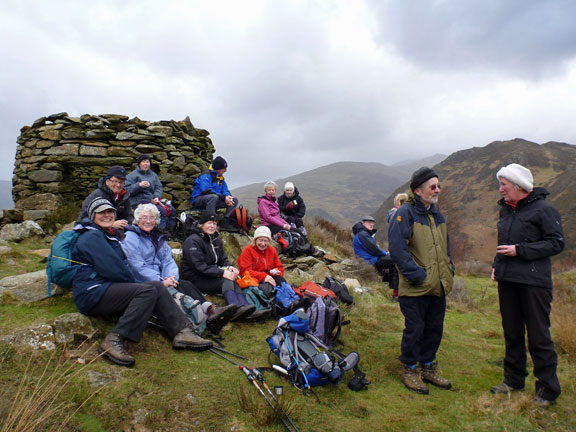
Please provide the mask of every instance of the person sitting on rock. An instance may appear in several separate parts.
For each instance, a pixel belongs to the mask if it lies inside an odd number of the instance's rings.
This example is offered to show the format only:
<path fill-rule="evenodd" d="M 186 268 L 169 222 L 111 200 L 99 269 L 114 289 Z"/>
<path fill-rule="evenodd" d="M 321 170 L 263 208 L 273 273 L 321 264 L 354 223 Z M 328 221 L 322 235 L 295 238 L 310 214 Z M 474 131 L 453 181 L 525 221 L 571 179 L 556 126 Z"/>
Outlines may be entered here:
<path fill-rule="evenodd" d="M 314 256 L 319 256 L 323 255 L 323 252 L 311 245 L 308 241 L 306 232 L 296 227 L 292 227 L 289 222 L 282 218 L 276 196 L 277 184 L 273 181 L 269 181 L 264 184 L 265 195 L 257 198 L 259 216 L 260 214 L 261 225 L 268 227 L 272 235 L 274 235 L 283 230 L 295 232 L 295 231 L 306 239 L 306 249 L 302 253 L 302 255 L 306 254 Z"/>
<path fill-rule="evenodd" d="M 298 190 L 292 182 L 286 182 L 284 186 L 284 193 L 276 199 L 280 210 L 280 214 L 283 219 L 291 225 L 293 225 L 301 230 L 306 236 L 306 232 L 303 221 L 306 211 L 306 207 L 304 201 L 300 195 Z"/>
<path fill-rule="evenodd" d="M 379 248 L 374 237 L 377 231 L 375 228 L 375 219 L 371 216 L 367 215 L 362 218 L 361 222 L 356 223 L 352 229 L 354 234 L 353 247 L 355 255 L 374 266 L 378 273 L 382 275 L 385 282 L 390 282 L 390 270 L 393 265 L 390 255 L 386 250 Z M 397 290 L 395 294 L 397 298 Z"/>
<path fill-rule="evenodd" d="M 88 218 L 73 228 L 80 232 L 72 253 L 72 259 L 76 262 L 83 263 L 73 278 L 73 297 L 78 310 L 85 315 L 96 316 L 121 316 L 116 324 L 98 348 L 101 353 L 115 363 L 126 366 L 134 365 L 135 359 L 126 351 L 125 340 L 136 342 L 140 340 L 149 319 L 154 315 L 172 340 L 173 348 L 187 348 L 200 350 L 212 348 L 212 342 L 202 338 L 195 333 L 191 321 L 178 306 L 161 281 L 137 282 L 132 272 L 120 243 L 123 234 L 114 228 L 116 209 L 109 201 L 103 198 L 96 198 L 88 206 Z"/>
<path fill-rule="evenodd" d="M 218 232 L 218 217 L 216 213 L 205 210 L 200 217 L 196 228 L 183 244 L 183 255 L 181 263 L 181 278 L 192 282 L 203 294 L 222 295 L 228 305 L 236 305 L 237 309 L 231 320 L 259 321 L 268 318 L 270 314 L 270 309 L 256 310 L 255 306 L 249 303 L 238 284 L 235 282 L 239 274 L 239 270 L 231 265 Z"/>
<path fill-rule="evenodd" d="M 179 277 L 179 269 L 172 255 L 172 250 L 166 240 L 165 235 L 156 228 L 160 220 L 161 216 L 159 211 L 153 203 L 139 204 L 134 213 L 134 225 L 129 225 L 125 228 L 126 236 L 122 243 L 133 273 L 137 282 L 161 281 L 165 287 L 173 287 L 178 290 L 201 302 L 201 306 L 207 317 L 206 326 L 213 334 L 218 334 L 222 327 L 226 325 L 237 309 L 231 306 L 221 307 L 206 300 L 202 294 L 191 282 L 184 280 L 180 284 Z"/>
<path fill-rule="evenodd" d="M 137 159 L 137 165 L 136 169 L 127 175 L 125 188 L 129 193 L 130 204 L 133 210 L 140 204 L 144 204 L 151 203 L 157 206 L 160 212 L 161 218 L 157 228 L 163 231 L 167 228 L 174 228 L 176 223 L 176 211 L 168 200 L 162 199 L 163 187 L 157 174 L 151 170 L 151 156 L 147 154 L 140 154 Z"/>
<path fill-rule="evenodd" d="M 223 175 L 227 170 L 227 161 L 218 155 L 213 161 L 208 170 L 203 173 L 195 180 L 192 194 L 191 195 L 191 203 L 194 209 L 202 210 L 204 209 L 215 214 L 217 209 L 226 208 L 225 216 L 220 223 L 220 228 L 228 230 L 233 228 L 229 218 L 232 213 L 238 204 L 238 199 L 232 196 Z"/>
<path fill-rule="evenodd" d="M 121 166 L 116 165 L 109 168 L 105 177 L 101 178 L 98 183 L 98 188 L 89 194 L 83 202 L 80 216 L 76 223 L 80 223 L 85 219 L 89 219 L 89 205 L 97 198 L 103 198 L 109 201 L 114 206 L 116 213 L 113 228 L 118 229 L 123 229 L 133 221 L 132 209 L 130 205 L 130 195 L 124 187 L 126 178 L 126 170 Z"/>

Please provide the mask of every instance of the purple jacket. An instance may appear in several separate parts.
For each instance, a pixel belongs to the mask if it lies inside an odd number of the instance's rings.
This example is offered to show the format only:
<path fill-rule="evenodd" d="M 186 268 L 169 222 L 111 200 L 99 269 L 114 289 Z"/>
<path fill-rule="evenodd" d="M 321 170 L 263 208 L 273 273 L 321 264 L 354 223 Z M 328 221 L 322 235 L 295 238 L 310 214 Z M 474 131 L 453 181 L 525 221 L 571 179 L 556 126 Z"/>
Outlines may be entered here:
<path fill-rule="evenodd" d="M 257 198 L 258 206 L 258 210 L 261 220 L 261 224 L 267 226 L 272 225 L 281 227 L 287 223 L 280 215 L 279 207 L 275 197 L 265 195 Z"/>

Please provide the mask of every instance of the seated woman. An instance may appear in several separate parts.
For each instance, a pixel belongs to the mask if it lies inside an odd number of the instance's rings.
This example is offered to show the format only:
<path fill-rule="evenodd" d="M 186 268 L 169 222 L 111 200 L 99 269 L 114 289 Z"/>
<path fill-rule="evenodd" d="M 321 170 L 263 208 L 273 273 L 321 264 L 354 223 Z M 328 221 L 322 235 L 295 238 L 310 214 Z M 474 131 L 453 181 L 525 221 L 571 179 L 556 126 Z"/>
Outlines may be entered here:
<path fill-rule="evenodd" d="M 134 225 L 130 225 L 125 228 L 126 236 L 122 243 L 133 273 L 137 282 L 161 281 L 165 287 L 173 287 L 201 302 L 201 306 L 207 317 L 206 326 L 213 334 L 218 334 L 223 326 L 225 326 L 236 311 L 235 306 L 220 307 L 206 300 L 200 291 L 191 282 L 183 280 L 180 284 L 178 267 L 172 256 L 172 250 L 166 240 L 165 235 L 156 229 L 160 219 L 160 213 L 154 204 L 139 204 L 134 213 Z"/>
<path fill-rule="evenodd" d="M 126 181 L 125 188 L 130 194 L 129 198 L 132 209 L 134 209 L 140 204 L 152 203 L 157 207 L 161 215 L 161 218 L 156 227 L 163 231 L 169 228 L 174 228 L 176 221 L 176 211 L 168 200 L 162 199 L 163 187 L 161 182 L 157 174 L 151 170 L 151 156 L 147 154 L 140 154 L 137 159 L 137 165 L 136 169 L 126 176 Z"/>
<path fill-rule="evenodd" d="M 291 181 L 284 184 L 284 193 L 276 199 L 280 210 L 281 217 L 290 224 L 301 230 L 306 236 L 306 232 L 303 221 L 306 211 L 306 207 L 304 202 L 297 189 Z"/>
<path fill-rule="evenodd" d="M 73 281 L 73 299 L 81 313 L 92 316 L 107 315 L 120 315 L 118 322 L 101 344 L 98 350 L 118 365 L 132 366 L 136 360 L 127 353 L 124 343 L 126 339 L 135 342 L 139 341 L 150 318 L 153 314 L 171 338 L 174 348 L 208 349 L 212 347 L 212 341 L 203 339 L 194 332 L 191 321 L 180 309 L 164 286 L 161 281 L 137 282 L 132 273 L 124 252 L 120 244 L 121 234 L 113 228 L 115 217 L 115 209 L 109 201 L 103 198 L 97 198 L 90 203 L 88 209 L 89 219 L 73 228 L 81 232 L 72 253 L 72 260 L 86 264 L 77 271 Z"/>
<path fill-rule="evenodd" d="M 264 186 L 265 195 L 257 198 L 258 210 L 262 225 L 268 227 L 273 236 L 282 230 L 296 232 L 303 237 L 306 246 L 305 246 L 300 254 L 308 254 L 314 256 L 319 256 L 323 255 L 323 252 L 311 245 L 308 241 L 305 231 L 298 228 L 293 228 L 288 221 L 284 220 L 280 214 L 280 210 L 276 196 L 277 184 L 273 181 L 267 181 Z"/>
<path fill-rule="evenodd" d="M 188 280 L 195 284 L 202 293 L 223 295 L 227 304 L 239 306 L 231 321 L 243 319 L 247 321 L 257 321 L 265 319 L 271 314 L 269 309 L 258 310 L 248 302 L 241 289 L 235 281 L 239 274 L 239 270 L 230 265 L 229 260 L 224 250 L 224 246 L 217 232 L 217 224 L 218 218 L 217 214 L 209 211 L 204 211 L 193 234 L 186 239 L 183 246 L 183 256 L 181 264 L 181 271 L 182 279 Z"/>

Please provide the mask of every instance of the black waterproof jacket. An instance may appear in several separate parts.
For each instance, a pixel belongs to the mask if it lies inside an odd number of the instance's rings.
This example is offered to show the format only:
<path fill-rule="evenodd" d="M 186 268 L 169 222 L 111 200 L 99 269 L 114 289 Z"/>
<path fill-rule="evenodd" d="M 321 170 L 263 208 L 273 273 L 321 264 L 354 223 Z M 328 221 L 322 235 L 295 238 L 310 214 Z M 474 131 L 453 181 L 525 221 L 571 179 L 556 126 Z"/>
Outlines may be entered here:
<path fill-rule="evenodd" d="M 299 194 L 298 188 L 295 187 L 293 196 L 289 198 L 284 194 L 283 194 L 277 198 L 277 201 L 281 214 L 292 217 L 303 218 L 306 212 L 306 208 L 305 204 L 303 200 Z M 292 202 L 292 206 L 288 205 Z"/>
<path fill-rule="evenodd" d="M 513 257 L 497 254 L 494 262 L 495 280 L 519 283 L 533 286 L 552 287 L 551 263 L 550 257 L 559 253 L 564 249 L 565 244 L 560 215 L 552 205 L 546 201 L 546 196 L 550 194 L 546 189 L 537 187 L 527 196 L 518 202 L 515 208 L 505 203 L 504 199 L 499 200 L 500 210 L 500 218 L 498 222 L 498 245 L 516 245 L 517 256 Z"/>
<path fill-rule="evenodd" d="M 185 240 L 183 247 L 183 255 L 181 263 L 180 275 L 181 279 L 194 281 L 200 278 L 219 278 L 223 277 L 224 269 L 230 266 L 229 260 L 224 250 L 223 244 L 217 232 L 211 236 L 198 229 Z"/>
<path fill-rule="evenodd" d="M 87 219 L 89 219 L 88 209 L 92 201 L 97 198 L 106 198 L 116 209 L 116 220 L 124 219 L 129 223 L 133 223 L 133 218 L 132 209 L 130 205 L 130 194 L 124 188 L 117 197 L 106 184 L 106 178 L 102 177 L 98 183 L 98 188 L 91 192 L 83 202 L 82 207 L 81 214 L 76 223 L 81 223 Z"/>

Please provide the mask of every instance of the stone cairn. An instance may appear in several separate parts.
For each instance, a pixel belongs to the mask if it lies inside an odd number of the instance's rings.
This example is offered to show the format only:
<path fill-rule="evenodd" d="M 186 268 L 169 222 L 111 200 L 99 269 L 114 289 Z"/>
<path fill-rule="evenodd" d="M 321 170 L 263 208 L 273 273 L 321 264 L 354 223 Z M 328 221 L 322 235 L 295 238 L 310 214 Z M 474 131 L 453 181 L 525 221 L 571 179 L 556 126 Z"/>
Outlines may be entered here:
<path fill-rule="evenodd" d="M 209 166 L 215 150 L 206 130 L 195 128 L 188 117 L 182 121 L 164 121 L 152 122 L 117 114 L 87 115 L 72 117 L 64 112 L 40 118 L 30 126 L 24 126 L 18 139 L 12 190 L 15 209 L 4 210 L 3 223 L 17 223 L 26 220 L 40 221 L 61 206 L 80 202 L 97 187 L 98 181 L 111 165 L 122 165 L 130 173 L 136 166 L 138 154 L 145 153 L 152 155 L 152 170 L 157 173 L 164 188 L 163 197 L 171 199 L 180 211 L 190 207 L 189 199 L 195 177 Z"/>

